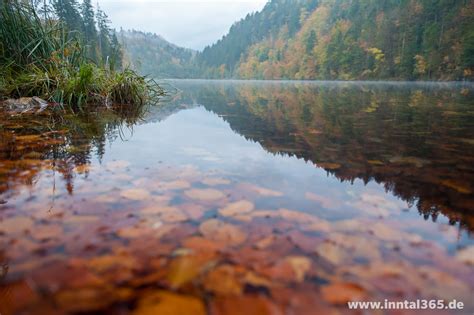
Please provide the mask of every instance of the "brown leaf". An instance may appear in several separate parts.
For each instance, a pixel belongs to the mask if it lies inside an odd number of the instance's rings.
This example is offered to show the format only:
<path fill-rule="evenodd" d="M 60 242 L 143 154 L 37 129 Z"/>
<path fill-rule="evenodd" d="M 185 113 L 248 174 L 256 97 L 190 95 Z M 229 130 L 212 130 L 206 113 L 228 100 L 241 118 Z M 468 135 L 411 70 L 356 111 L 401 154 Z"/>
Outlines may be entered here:
<path fill-rule="evenodd" d="M 143 228 L 144 227 L 136 226 L 131 226 L 129 227 L 125 227 L 118 230 L 117 233 L 120 237 L 130 239 L 141 237 L 145 235 L 150 232 L 148 230 Z"/>
<path fill-rule="evenodd" d="M 96 222 L 100 220 L 100 218 L 96 216 L 78 215 L 73 215 L 65 218 L 64 221 L 65 223 L 74 224 L 81 224 L 92 223 Z"/>
<path fill-rule="evenodd" d="M 344 249 L 337 245 L 332 242 L 327 241 L 317 246 L 316 251 L 317 254 L 321 257 L 322 257 L 331 263 L 335 265 L 337 265 L 349 259 L 349 255 L 348 254 Z"/>
<path fill-rule="evenodd" d="M 262 187 L 255 185 L 247 183 L 243 183 L 243 184 L 238 185 L 238 188 L 251 191 L 263 196 L 268 197 L 278 197 L 283 196 L 283 193 L 281 192 Z"/>
<path fill-rule="evenodd" d="M 463 249 L 459 250 L 456 256 L 457 259 L 467 264 L 474 265 L 474 246 L 470 246 Z"/>
<path fill-rule="evenodd" d="M 369 227 L 370 232 L 374 234 L 377 239 L 388 241 L 397 241 L 401 239 L 402 237 L 402 232 L 394 229 L 385 224 L 381 223 L 375 223 Z"/>
<path fill-rule="evenodd" d="M 34 223 L 35 222 L 31 219 L 27 217 L 21 216 L 16 216 L 18 217 L 9 218 L 0 222 L 0 231 L 1 231 L 7 234 L 17 233 L 21 233 L 27 231 L 31 229 Z"/>
<path fill-rule="evenodd" d="M 200 225 L 199 230 L 203 236 L 209 239 L 220 242 L 224 242 L 230 245 L 237 245 L 242 243 L 246 240 L 246 236 L 244 232 L 234 225 L 225 223 L 219 220 L 215 219 L 211 219 L 204 222 Z"/>
<path fill-rule="evenodd" d="M 176 207 L 161 205 L 152 205 L 141 210 L 142 213 L 147 214 L 161 214 L 173 212 L 180 211 L 180 209 Z"/>
<path fill-rule="evenodd" d="M 267 287 L 267 288 L 272 286 L 272 282 L 270 280 L 251 271 L 248 271 L 243 278 L 243 282 L 247 284 L 249 284 L 256 287 Z"/>
<path fill-rule="evenodd" d="M 184 248 L 192 249 L 198 252 L 216 252 L 226 246 L 226 244 L 215 242 L 211 240 L 202 237 L 194 236 L 196 237 L 191 237 L 184 240 L 182 244 Z"/>
<path fill-rule="evenodd" d="M 55 301 L 59 306 L 62 309 L 68 312 L 87 312 L 100 310 L 117 301 L 126 300 L 132 296 L 133 291 L 129 289 L 115 289 L 93 288 L 84 288 L 80 289 L 61 291 L 55 295 Z"/>
<path fill-rule="evenodd" d="M 203 281 L 204 288 L 208 291 L 212 292 L 218 295 L 238 295 L 242 294 L 243 289 L 242 285 L 239 280 L 240 276 L 236 271 L 234 267 L 230 265 L 221 265 L 207 273 Z"/>
<path fill-rule="evenodd" d="M 317 224 L 321 226 L 321 227 L 326 226 L 323 230 L 329 229 L 330 226 L 329 223 L 315 216 L 303 212 L 286 209 L 279 209 L 278 212 L 279 216 L 286 220 L 310 225 L 311 224 Z"/>
<path fill-rule="evenodd" d="M 254 245 L 255 248 L 260 249 L 264 249 L 272 245 L 273 243 L 277 238 L 277 236 L 275 235 L 271 235 L 257 241 Z"/>
<path fill-rule="evenodd" d="M 255 207 L 253 203 L 247 200 L 239 200 L 241 201 L 234 202 L 229 204 L 223 208 L 219 210 L 219 213 L 224 216 L 233 216 L 251 212 Z"/>
<path fill-rule="evenodd" d="M 225 198 L 225 195 L 221 191 L 213 189 L 192 189 L 191 190 L 187 190 L 184 194 L 189 198 L 202 201 L 214 201 L 219 200 Z"/>
<path fill-rule="evenodd" d="M 176 207 L 165 206 L 161 206 L 157 205 L 155 206 L 148 207 L 140 211 L 145 214 L 158 215 L 159 215 L 159 217 L 163 222 L 172 223 L 179 222 L 183 222 L 188 220 L 188 216 L 180 209 Z"/>
<path fill-rule="evenodd" d="M 150 197 L 150 193 L 147 190 L 143 189 L 129 189 L 121 192 L 120 195 L 125 198 L 132 200 L 140 201 L 141 200 L 147 199 Z"/>
<path fill-rule="evenodd" d="M 170 223 L 183 222 L 188 220 L 188 216 L 180 210 L 176 211 L 170 212 L 168 212 L 161 214 L 160 217 L 164 222 Z"/>
<path fill-rule="evenodd" d="M 168 190 L 178 190 L 187 189 L 191 187 L 191 185 L 188 181 L 182 180 L 174 180 L 176 181 L 167 182 L 163 182 L 159 183 L 158 187 L 161 189 Z"/>
<path fill-rule="evenodd" d="M 229 180 L 221 178 L 206 178 L 201 181 L 201 182 L 206 185 L 208 186 L 212 186 L 227 185 L 231 183 Z"/>
<path fill-rule="evenodd" d="M 302 282 L 304 279 L 306 274 L 311 268 L 311 261 L 309 258 L 302 256 L 290 256 L 285 258 L 286 262 L 288 262 L 292 268 L 296 278 L 297 283 L 298 282 Z"/>
<path fill-rule="evenodd" d="M 205 211 L 205 208 L 201 205 L 196 204 L 192 203 L 185 203 L 187 204 L 182 204 L 181 203 L 180 208 L 190 219 L 197 220 L 201 219 L 204 215 Z"/>
<path fill-rule="evenodd" d="M 34 238 L 41 241 L 42 240 L 57 238 L 61 237 L 63 232 L 63 228 L 61 226 L 55 225 L 38 225 L 36 226 L 29 231 L 33 238 Z"/>
<path fill-rule="evenodd" d="M 343 305 L 351 301 L 363 301 L 367 294 L 366 290 L 360 286 L 356 284 L 352 283 L 335 283 L 327 286 L 322 287 L 321 290 L 322 295 L 325 300 L 330 303 L 339 305 Z"/>

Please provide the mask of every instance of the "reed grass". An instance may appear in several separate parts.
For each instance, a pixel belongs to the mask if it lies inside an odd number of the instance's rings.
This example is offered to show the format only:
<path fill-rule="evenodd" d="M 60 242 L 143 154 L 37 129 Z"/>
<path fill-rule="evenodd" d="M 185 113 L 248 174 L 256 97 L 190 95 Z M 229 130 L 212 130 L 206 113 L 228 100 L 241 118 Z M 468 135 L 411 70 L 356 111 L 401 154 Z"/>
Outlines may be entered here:
<path fill-rule="evenodd" d="M 107 106 L 114 104 L 142 106 L 146 103 L 155 103 L 164 92 L 154 81 L 141 76 L 130 69 L 115 71 L 105 66 L 100 66 L 86 58 L 85 44 L 81 40 L 81 36 L 68 31 L 64 24 L 51 18 L 45 20 L 40 18 L 34 9 L 26 2 L 16 0 L 0 1 L 0 94 L 3 98 L 10 97 L 18 97 L 37 96 L 52 102 L 82 110 L 89 106 Z"/>

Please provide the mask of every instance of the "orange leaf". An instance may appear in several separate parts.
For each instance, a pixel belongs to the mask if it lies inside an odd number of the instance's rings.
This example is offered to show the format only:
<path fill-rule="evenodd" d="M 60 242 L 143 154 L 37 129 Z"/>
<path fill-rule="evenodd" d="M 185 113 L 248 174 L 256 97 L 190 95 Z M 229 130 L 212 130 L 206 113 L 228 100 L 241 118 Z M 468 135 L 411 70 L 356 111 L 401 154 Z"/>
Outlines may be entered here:
<path fill-rule="evenodd" d="M 139 301 L 138 306 L 132 313 L 134 315 L 170 315 L 183 314 L 202 315 L 206 315 L 206 310 L 203 302 L 195 297 L 176 294 L 164 291 L 160 291 L 153 293 L 146 296 Z"/>

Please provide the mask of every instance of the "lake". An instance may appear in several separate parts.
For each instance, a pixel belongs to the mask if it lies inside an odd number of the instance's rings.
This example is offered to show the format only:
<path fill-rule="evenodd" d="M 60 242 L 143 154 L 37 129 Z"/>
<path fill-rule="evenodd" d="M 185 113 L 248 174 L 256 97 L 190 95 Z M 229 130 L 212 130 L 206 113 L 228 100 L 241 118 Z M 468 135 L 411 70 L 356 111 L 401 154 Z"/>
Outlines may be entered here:
<path fill-rule="evenodd" d="M 160 106 L 150 107 L 145 114 L 123 109 L 58 118 L 52 113 L 13 115 L 0 111 L 0 314 L 64 314 L 89 313 L 112 314 L 332 314 L 361 313 L 347 309 L 347 301 L 462 300 L 464 310 L 443 310 L 440 314 L 473 314 L 474 305 L 474 84 L 422 83 L 211 81 L 165 81 L 169 94 Z"/>

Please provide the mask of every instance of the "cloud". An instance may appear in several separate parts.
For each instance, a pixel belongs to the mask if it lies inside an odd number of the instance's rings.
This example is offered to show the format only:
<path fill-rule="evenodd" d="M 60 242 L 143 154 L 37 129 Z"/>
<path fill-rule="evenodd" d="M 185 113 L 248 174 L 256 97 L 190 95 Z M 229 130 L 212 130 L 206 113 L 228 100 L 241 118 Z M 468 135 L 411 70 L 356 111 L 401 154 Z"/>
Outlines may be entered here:
<path fill-rule="evenodd" d="M 119 28 L 140 30 L 159 34 L 171 42 L 181 46 L 200 50 L 216 41 L 226 34 L 232 24 L 248 14 L 262 9 L 267 0 L 209 0 L 205 1 L 199 0 L 177 0 L 173 1 L 149 0 L 128 1 L 106 0 L 100 0 L 100 6 L 109 16 L 114 27 Z"/>

